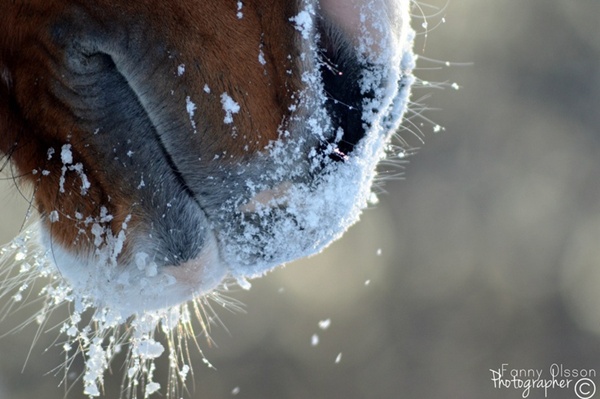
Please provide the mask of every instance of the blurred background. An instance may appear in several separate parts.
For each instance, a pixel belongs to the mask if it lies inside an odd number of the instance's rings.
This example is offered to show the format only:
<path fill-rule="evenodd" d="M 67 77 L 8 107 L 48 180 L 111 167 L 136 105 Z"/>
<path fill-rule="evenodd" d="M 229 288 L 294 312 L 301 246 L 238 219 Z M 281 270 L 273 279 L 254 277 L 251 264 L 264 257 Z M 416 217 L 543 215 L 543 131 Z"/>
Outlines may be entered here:
<path fill-rule="evenodd" d="M 427 0 L 414 9 L 418 54 L 442 62 L 420 61 L 418 77 L 437 84 L 414 89 L 413 99 L 432 108 L 423 114 L 433 122 L 409 114 L 406 128 L 423 132 L 424 145 L 407 131 L 401 134 L 420 150 L 405 166 L 403 179 L 387 179 L 378 205 L 365 212 L 360 223 L 322 254 L 287 266 L 253 282 L 252 290 L 234 292 L 232 296 L 244 304 L 245 314 L 216 309 L 225 326 L 212 328 L 213 347 L 201 340 L 204 353 L 217 370 L 207 368 L 194 352 L 194 383 L 189 385 L 189 398 L 323 399 L 328 398 L 521 398 L 521 390 L 494 388 L 491 371 L 506 363 L 508 369 L 543 369 L 546 379 L 554 362 L 568 369 L 600 369 L 600 28 L 600 2 L 595 0 L 495 0 Z M 23 370 L 37 328 L 33 326 L 0 339 L 0 399 L 63 398 L 65 394 L 51 370 L 63 360 L 60 349 L 53 346 L 57 332 L 41 333 Z M 17 233 L 28 206 L 7 181 L 0 187 L 0 241 L 7 242 Z M 107 397 L 117 397 L 123 369 L 116 363 L 106 381 Z M 577 398 L 572 389 L 548 391 L 548 398 Z M 397 174 L 399 167 L 383 166 L 383 176 Z M 0 334 L 15 326 L 9 319 L 0 324 Z M 529 398 L 544 398 L 544 390 L 532 390 Z M 81 398 L 81 387 L 77 385 L 68 398 Z M 318 325 L 324 320 L 331 322 L 326 330 Z"/>

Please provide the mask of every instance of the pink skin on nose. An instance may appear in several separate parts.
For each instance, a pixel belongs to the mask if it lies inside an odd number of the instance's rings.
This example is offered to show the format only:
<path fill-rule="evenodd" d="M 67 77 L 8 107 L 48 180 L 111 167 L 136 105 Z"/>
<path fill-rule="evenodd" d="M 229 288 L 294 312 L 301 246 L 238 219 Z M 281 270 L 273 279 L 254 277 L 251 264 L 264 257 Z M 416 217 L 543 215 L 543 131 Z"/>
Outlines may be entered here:
<path fill-rule="evenodd" d="M 351 32 L 360 26 L 360 11 L 361 7 L 364 3 L 364 0 L 321 0 L 320 3 L 321 9 L 339 26 L 345 30 L 349 34 L 359 32 Z"/>
<path fill-rule="evenodd" d="M 321 9 L 327 16 L 331 20 L 356 44 L 360 37 L 366 34 L 375 40 L 369 46 L 371 51 L 379 52 L 380 48 L 384 44 L 379 42 L 385 35 L 385 28 L 381 25 L 382 19 L 389 18 L 389 0 L 321 0 L 320 5 Z"/>

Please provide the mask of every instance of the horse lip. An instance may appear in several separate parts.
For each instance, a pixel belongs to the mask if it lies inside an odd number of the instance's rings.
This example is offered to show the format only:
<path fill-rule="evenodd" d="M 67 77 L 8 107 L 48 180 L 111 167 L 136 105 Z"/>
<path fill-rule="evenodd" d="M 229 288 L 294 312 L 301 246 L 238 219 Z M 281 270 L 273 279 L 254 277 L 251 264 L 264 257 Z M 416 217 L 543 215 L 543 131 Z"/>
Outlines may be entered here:
<path fill-rule="evenodd" d="M 119 313 L 123 319 L 133 314 L 157 310 L 180 304 L 199 296 L 207 294 L 217 288 L 228 272 L 228 267 L 221 259 L 216 239 L 212 232 L 206 235 L 205 245 L 195 258 L 178 265 L 158 265 L 139 254 L 145 254 L 143 244 L 136 243 L 135 248 L 140 250 L 133 256 L 123 261 L 119 259 L 117 264 L 108 264 L 93 253 L 85 255 L 74 254 L 58 245 L 47 245 L 51 238 L 47 230 L 42 227 L 42 242 L 46 248 L 52 248 L 51 256 L 57 269 L 68 282 L 76 293 L 91 300 L 97 308 L 107 307 Z"/>
<path fill-rule="evenodd" d="M 171 279 L 174 279 L 178 292 L 183 291 L 183 296 L 190 296 L 187 298 L 182 298 L 169 305 L 169 306 L 179 303 L 196 296 L 206 294 L 216 288 L 223 279 L 227 272 L 227 267 L 220 258 L 218 245 L 215 236 L 211 233 L 202 250 L 197 257 L 179 265 L 173 265 L 163 266 L 162 272 Z"/>

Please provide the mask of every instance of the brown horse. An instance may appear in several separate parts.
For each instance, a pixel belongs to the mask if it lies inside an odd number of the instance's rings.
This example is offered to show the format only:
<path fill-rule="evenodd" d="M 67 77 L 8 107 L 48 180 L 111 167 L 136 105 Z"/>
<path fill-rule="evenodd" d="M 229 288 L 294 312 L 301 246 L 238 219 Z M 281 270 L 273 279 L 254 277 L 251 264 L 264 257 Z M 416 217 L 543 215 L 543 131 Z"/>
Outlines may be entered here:
<path fill-rule="evenodd" d="M 213 290 L 228 276 L 243 282 L 288 261 L 320 251 L 355 222 L 368 201 L 377 164 L 406 107 L 412 76 L 412 31 L 409 26 L 409 0 L 1 0 L 0 5 L 0 150 L 17 169 L 19 177 L 33 187 L 42 240 L 51 251 L 54 264 L 77 292 L 85 293 L 99 306 L 108 305 L 127 314 L 169 306 Z"/>

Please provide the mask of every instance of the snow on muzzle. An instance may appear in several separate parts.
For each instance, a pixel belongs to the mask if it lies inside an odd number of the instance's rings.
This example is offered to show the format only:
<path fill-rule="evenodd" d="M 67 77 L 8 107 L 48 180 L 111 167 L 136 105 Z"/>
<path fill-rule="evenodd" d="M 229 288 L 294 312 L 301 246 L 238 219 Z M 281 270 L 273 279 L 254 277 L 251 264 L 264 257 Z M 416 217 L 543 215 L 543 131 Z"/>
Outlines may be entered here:
<path fill-rule="evenodd" d="M 413 32 L 409 25 L 409 3 L 392 1 L 353 1 L 348 3 L 337 0 L 324 0 L 316 4 L 310 1 L 301 2 L 299 14 L 292 19 L 301 36 L 302 81 L 304 85 L 292 114 L 280 134 L 280 140 L 272 143 L 262 157 L 260 172 L 247 174 L 243 182 L 250 192 L 248 201 L 231 199 L 215 210 L 218 239 L 222 246 L 222 256 L 228 265 L 230 274 L 239 279 L 260 276 L 280 264 L 317 253 L 341 236 L 359 218 L 362 210 L 375 198 L 371 190 L 378 162 L 385 157 L 386 145 L 397 130 L 408 103 L 414 63 L 412 52 Z"/>
<path fill-rule="evenodd" d="M 22 7 L 9 1 L 0 2 L 0 32 L 13 35 L 0 43 L 0 131 L 0 147 L 23 177 L 34 185 L 35 205 L 42 219 L 32 234 L 25 232 L 0 250 L 1 279 L 0 298 L 11 299 L 5 311 L 24 299 L 41 297 L 42 307 L 34 319 L 43 326 L 48 315 L 59 305 L 69 303 L 71 314 L 59 329 L 65 336 L 66 372 L 78 352 L 85 356 L 84 393 L 91 397 L 99 396 L 110 361 L 125 345 L 130 347 L 123 386 L 128 397 L 135 397 L 139 386 L 149 396 L 162 387 L 153 380 L 154 361 L 166 350 L 153 336 L 164 333 L 168 343 L 169 374 L 184 385 L 188 374 L 187 340 L 196 338 L 191 325 L 192 313 L 201 314 L 212 299 L 225 306 L 230 304 L 218 291 L 231 279 L 248 288 L 247 279 L 260 276 L 284 263 L 319 252 L 354 224 L 374 197 L 372 190 L 375 170 L 406 109 L 413 77 L 412 31 L 409 25 L 409 0 L 318 0 L 235 2 L 205 0 L 185 8 L 183 2 L 154 2 L 151 8 L 143 1 L 95 1 L 93 6 L 59 7 L 59 2 L 31 1 L 31 20 L 20 18 Z M 176 380 L 164 393 L 166 397 L 180 397 Z M 39 277 L 49 277 L 40 292 L 33 282 Z M 30 245 L 41 240 L 44 249 Z"/>
<path fill-rule="evenodd" d="M 301 83 L 280 126 L 277 137 L 262 150 L 231 161 L 223 154 L 201 153 L 202 169 L 187 168 L 196 148 L 168 135 L 176 133 L 160 129 L 176 124 L 160 118 L 150 107 L 162 103 L 136 87 L 114 56 L 115 69 L 104 69 L 101 76 L 120 88 L 121 98 L 111 98 L 114 109 L 108 110 L 113 122 L 110 130 L 100 130 L 88 138 L 83 147 L 73 143 L 54 148 L 51 156 L 61 159 L 66 191 L 88 190 L 91 199 L 96 184 L 115 194 L 100 200 L 85 213 L 66 213 L 49 209 L 43 215 L 45 223 L 43 238 L 60 273 L 71 283 L 75 292 L 86 296 L 97 306 L 119 311 L 123 316 L 173 306 L 216 289 L 229 276 L 246 286 L 246 279 L 260 276 L 278 265 L 320 252 L 358 220 L 362 211 L 374 197 L 371 191 L 377 163 L 385 156 L 385 146 L 399 126 L 413 80 L 412 31 L 409 27 L 409 1 L 359 1 L 321 0 L 300 2 L 298 13 L 290 19 L 298 34 L 297 74 Z M 239 141 L 244 139 L 244 126 L 237 123 L 240 106 L 226 93 L 215 93 L 223 100 L 218 122 L 234 128 Z M 202 111 L 193 104 L 194 92 L 169 115 L 179 115 L 183 125 L 204 129 Z M 86 234 L 72 236 L 73 242 L 58 241 L 61 222 L 79 225 Z M 101 170 L 77 167 L 91 158 L 103 165 Z M 108 142 L 112 143 L 109 151 L 99 150 Z M 132 104 L 125 112 L 119 104 Z M 136 126 L 136 134 L 131 134 L 131 125 Z"/>

